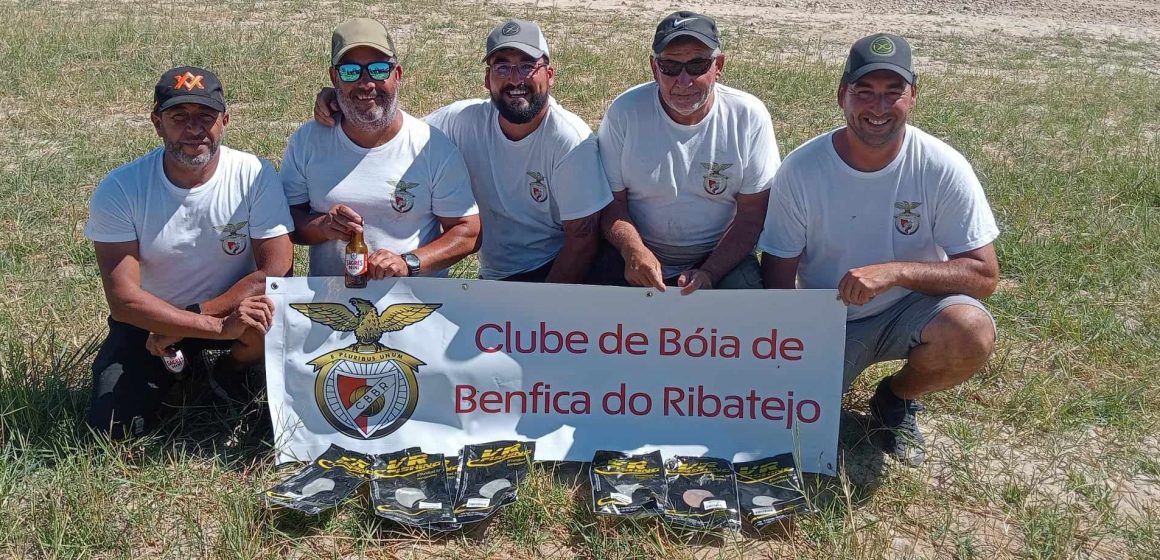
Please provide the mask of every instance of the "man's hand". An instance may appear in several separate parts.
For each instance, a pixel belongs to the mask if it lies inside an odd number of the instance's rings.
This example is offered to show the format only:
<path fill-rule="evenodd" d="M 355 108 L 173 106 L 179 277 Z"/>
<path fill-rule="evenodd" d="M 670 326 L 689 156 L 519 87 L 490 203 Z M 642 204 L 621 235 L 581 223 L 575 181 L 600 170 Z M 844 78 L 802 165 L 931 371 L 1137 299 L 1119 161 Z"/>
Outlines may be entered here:
<path fill-rule="evenodd" d="M 326 214 L 322 228 L 323 233 L 328 239 L 349 241 L 354 233 L 362 231 L 363 218 L 348 206 L 341 204 L 335 204 Z"/>
<path fill-rule="evenodd" d="M 222 329 L 222 339 L 229 340 L 238 340 L 247 329 L 253 329 L 263 334 L 267 332 L 273 321 L 274 309 L 272 301 L 264 295 L 248 297 L 239 304 L 238 308 L 223 320 Z"/>
<path fill-rule="evenodd" d="M 681 273 L 677 280 L 677 284 L 681 289 L 680 291 L 681 295 L 688 295 L 699 289 L 712 289 L 715 283 L 711 273 L 703 269 L 697 268 L 693 268 Z"/>
<path fill-rule="evenodd" d="M 849 270 L 840 281 L 838 287 L 840 299 L 848 305 L 864 305 L 876 296 L 897 285 L 899 268 L 896 263 L 889 262 L 866 266 Z"/>
<path fill-rule="evenodd" d="M 367 273 L 371 279 L 377 280 L 389 277 L 405 277 L 409 276 L 409 269 L 404 260 L 401 256 L 385 249 L 378 249 L 368 257 L 368 269 Z"/>
<path fill-rule="evenodd" d="M 146 348 L 149 353 L 155 356 L 160 357 L 173 356 L 174 352 L 170 350 L 172 346 L 181 341 L 184 337 L 163 335 L 155 333 L 150 333 L 146 341 Z"/>
<path fill-rule="evenodd" d="M 340 108 L 337 102 L 337 96 L 335 88 L 331 87 L 323 87 L 316 96 L 316 101 L 314 109 L 314 118 L 318 123 L 327 127 L 334 127 L 337 123 L 338 118 L 341 116 Z"/>
<path fill-rule="evenodd" d="M 663 292 L 665 288 L 662 275 L 662 268 L 660 262 L 648 248 L 643 248 L 625 255 L 625 278 L 630 285 L 655 288 Z"/>

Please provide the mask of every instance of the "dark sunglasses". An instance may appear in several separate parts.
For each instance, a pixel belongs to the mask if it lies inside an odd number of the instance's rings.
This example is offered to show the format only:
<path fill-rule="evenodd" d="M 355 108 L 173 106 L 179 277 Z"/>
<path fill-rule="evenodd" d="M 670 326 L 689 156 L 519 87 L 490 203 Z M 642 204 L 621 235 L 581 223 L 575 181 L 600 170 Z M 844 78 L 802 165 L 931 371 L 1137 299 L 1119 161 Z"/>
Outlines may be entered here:
<path fill-rule="evenodd" d="M 681 62 L 657 58 L 655 58 L 658 70 L 663 74 L 667 76 L 679 76 L 682 70 L 694 77 L 702 75 L 707 72 L 714 62 L 714 58 L 705 59 L 703 58 L 694 59 L 686 62 Z"/>
<path fill-rule="evenodd" d="M 361 77 L 365 66 L 357 63 L 342 63 L 334 66 L 340 81 L 348 83 L 357 82 Z M 388 79 L 396 63 L 392 61 L 380 61 L 366 64 L 365 69 L 372 80 L 382 81 Z"/>

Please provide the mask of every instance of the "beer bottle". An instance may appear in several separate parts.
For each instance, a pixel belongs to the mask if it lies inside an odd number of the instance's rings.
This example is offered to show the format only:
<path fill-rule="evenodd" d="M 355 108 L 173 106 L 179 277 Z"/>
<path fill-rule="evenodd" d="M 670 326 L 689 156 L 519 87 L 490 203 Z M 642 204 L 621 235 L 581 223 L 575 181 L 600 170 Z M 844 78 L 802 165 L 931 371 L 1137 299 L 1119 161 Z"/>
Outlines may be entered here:
<path fill-rule="evenodd" d="M 369 250 L 363 239 L 363 231 L 356 231 L 346 246 L 345 251 L 345 287 L 350 288 L 365 288 L 367 284 L 367 271 Z"/>

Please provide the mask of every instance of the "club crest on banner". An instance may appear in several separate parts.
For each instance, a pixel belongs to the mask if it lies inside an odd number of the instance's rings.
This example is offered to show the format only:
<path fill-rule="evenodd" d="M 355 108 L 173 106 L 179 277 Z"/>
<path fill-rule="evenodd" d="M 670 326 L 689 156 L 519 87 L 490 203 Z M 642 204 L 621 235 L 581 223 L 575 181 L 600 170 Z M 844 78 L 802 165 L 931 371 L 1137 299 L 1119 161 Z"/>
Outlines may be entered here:
<path fill-rule="evenodd" d="M 395 211 L 401 213 L 405 213 L 411 210 L 414 206 L 415 196 L 409 189 L 419 186 L 417 182 L 411 183 L 400 180 L 398 181 L 388 181 L 388 184 L 392 185 L 395 189 L 394 195 L 392 201 L 392 206 Z"/>
<path fill-rule="evenodd" d="M 249 223 L 244 221 L 239 223 L 231 224 L 227 224 L 223 226 L 215 226 L 214 229 L 225 234 L 221 239 L 223 251 L 230 255 L 238 255 L 245 251 L 248 245 L 248 236 L 240 231 Z"/>
<path fill-rule="evenodd" d="M 921 206 L 922 202 L 915 202 L 902 201 L 894 203 L 895 208 L 903 211 L 895 216 L 895 225 L 897 230 L 904 235 L 911 235 L 918 231 L 920 224 L 920 214 L 913 212 L 914 209 Z"/>
<path fill-rule="evenodd" d="M 712 195 L 718 195 L 725 191 L 728 187 L 728 181 L 729 177 L 721 173 L 725 170 L 732 167 L 733 163 L 726 163 L 722 164 L 711 162 L 707 163 L 703 162 L 700 165 L 708 171 L 704 176 L 703 187 L 706 192 Z"/>
<path fill-rule="evenodd" d="M 314 397 L 321 413 L 328 423 L 342 434 L 359 440 L 371 440 L 385 437 L 399 428 L 409 419 L 417 404 L 419 387 L 416 375 L 423 362 L 408 353 L 386 346 L 379 342 L 384 333 L 399 331 L 430 316 L 441 304 L 408 303 L 390 305 L 381 314 L 371 301 L 359 298 L 350 298 L 354 311 L 342 303 L 295 303 L 289 305 L 313 321 L 340 332 L 354 332 L 356 340 L 353 344 L 318 356 L 306 363 L 314 367 L 316 375 Z"/>
<path fill-rule="evenodd" d="M 529 183 L 530 191 L 530 195 L 533 200 L 537 202 L 544 202 L 548 196 L 548 188 L 546 182 L 546 178 L 540 172 L 527 172 L 527 175 L 533 179 L 531 183 Z"/>

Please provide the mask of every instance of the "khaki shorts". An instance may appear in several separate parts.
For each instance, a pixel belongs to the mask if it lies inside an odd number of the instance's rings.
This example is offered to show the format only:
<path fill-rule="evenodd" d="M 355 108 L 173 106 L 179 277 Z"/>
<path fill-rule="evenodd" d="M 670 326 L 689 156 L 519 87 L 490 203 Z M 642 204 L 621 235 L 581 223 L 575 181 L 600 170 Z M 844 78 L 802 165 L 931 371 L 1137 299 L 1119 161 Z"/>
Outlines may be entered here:
<path fill-rule="evenodd" d="M 912 292 L 880 313 L 846 323 L 846 331 L 843 393 L 847 390 L 858 375 L 872 364 L 885 361 L 906 359 L 913 348 L 921 344 L 921 334 L 926 325 L 946 308 L 956 305 L 969 305 L 980 309 L 990 317 L 994 327 L 994 320 L 983 304 L 974 298 L 964 295 L 931 296 Z"/>

